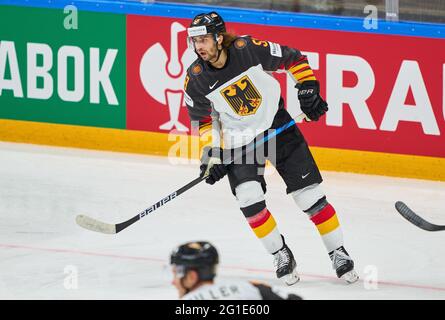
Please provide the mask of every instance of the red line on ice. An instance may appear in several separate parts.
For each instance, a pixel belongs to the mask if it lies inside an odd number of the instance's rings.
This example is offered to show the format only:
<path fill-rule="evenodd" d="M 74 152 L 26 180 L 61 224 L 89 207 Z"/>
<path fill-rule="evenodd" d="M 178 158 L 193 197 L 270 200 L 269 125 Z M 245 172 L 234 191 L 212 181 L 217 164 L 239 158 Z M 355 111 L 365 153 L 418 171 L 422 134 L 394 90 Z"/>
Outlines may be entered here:
<path fill-rule="evenodd" d="M 102 257 L 124 259 L 145 261 L 167 263 L 167 259 L 163 259 L 146 257 L 102 253 L 70 249 L 46 248 L 33 246 L 10 244 L 0 244 L 0 248 L 15 249 L 22 249 L 37 250 L 56 253 L 70 253 L 93 256 Z M 377 285 L 382 285 L 420 289 L 440 291 L 445 291 L 445 288 L 441 287 L 436 287 L 424 285 L 409 284 L 397 282 L 385 281 L 377 281 Z M 224 269 L 230 269 L 262 273 L 273 273 L 274 271 L 270 269 L 263 269 L 233 266 L 220 266 Z M 300 273 L 301 276 L 321 279 L 338 280 L 336 277 L 304 273 Z M 359 281 L 363 282 L 365 280 L 361 279 Z"/>

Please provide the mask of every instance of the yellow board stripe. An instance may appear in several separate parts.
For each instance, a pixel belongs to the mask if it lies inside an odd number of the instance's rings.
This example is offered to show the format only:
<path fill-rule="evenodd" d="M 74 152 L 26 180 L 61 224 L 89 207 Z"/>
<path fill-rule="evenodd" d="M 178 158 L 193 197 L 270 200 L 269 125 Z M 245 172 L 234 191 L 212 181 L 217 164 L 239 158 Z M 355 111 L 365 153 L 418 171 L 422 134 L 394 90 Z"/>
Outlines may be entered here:
<path fill-rule="evenodd" d="M 270 215 L 268 219 L 265 223 L 258 227 L 254 229 L 253 229 L 255 233 L 258 238 L 262 238 L 266 236 L 276 227 L 276 223 L 272 215 Z"/>
<path fill-rule="evenodd" d="M 81 148 L 90 149 L 134 153 L 157 155 L 168 155 L 174 145 L 181 141 L 184 145 L 183 149 L 193 150 L 192 145 L 198 143 L 199 145 L 199 139 L 185 135 L 177 134 L 167 134 L 134 130 L 103 128 L 45 123 L 26 121 L 21 121 L 0 119 L 0 140 L 5 141 L 23 143 L 28 143 L 57 146 Z M 199 159 L 199 151 L 195 156 Z"/>
<path fill-rule="evenodd" d="M 320 234 L 323 235 L 328 233 L 334 230 L 339 226 L 339 222 L 336 214 L 334 214 L 331 218 L 326 221 L 322 223 L 317 225 L 317 228 Z"/>
<path fill-rule="evenodd" d="M 377 152 L 349 150 L 331 148 L 309 147 L 318 165 L 321 170 L 343 172 L 349 172 L 408 178 L 424 179 L 440 181 L 445 181 L 445 158 L 397 154 Z"/>
<path fill-rule="evenodd" d="M 67 125 L 0 119 L 0 140 L 4 141 L 90 149 L 134 153 L 166 156 L 170 155 L 185 158 L 199 159 L 201 154 L 199 148 L 201 144 L 199 138 L 186 135 L 180 135 L 120 129 L 114 129 Z M 370 174 L 441 181 L 445 181 L 445 158 L 397 154 L 366 151 L 349 150 L 332 148 L 310 147 L 318 166 L 321 170 Z"/>

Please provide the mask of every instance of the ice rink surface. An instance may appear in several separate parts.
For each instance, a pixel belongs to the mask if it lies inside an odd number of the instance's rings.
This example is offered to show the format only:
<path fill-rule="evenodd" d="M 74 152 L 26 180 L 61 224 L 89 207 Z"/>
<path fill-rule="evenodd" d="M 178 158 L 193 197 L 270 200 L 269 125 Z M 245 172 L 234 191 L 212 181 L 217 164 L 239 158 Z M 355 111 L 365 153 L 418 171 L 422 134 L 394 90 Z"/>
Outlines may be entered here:
<path fill-rule="evenodd" d="M 8 143 L 0 143 L 0 299 L 177 299 L 176 291 L 170 283 L 169 254 L 176 245 L 192 240 L 209 240 L 220 250 L 219 279 L 248 279 L 264 281 L 273 285 L 283 286 L 274 276 L 273 261 L 249 227 L 229 189 L 227 178 L 212 187 L 203 183 L 116 235 L 99 234 L 80 228 L 75 222 L 76 215 L 83 214 L 112 223 L 124 221 L 195 178 L 198 172 L 198 164 L 172 164 L 179 159 L 117 153 Z M 269 168 L 268 181 L 267 203 L 296 258 L 302 281 L 288 289 L 307 299 L 445 299 L 445 232 L 426 232 L 412 225 L 401 217 L 394 208 L 395 201 L 402 200 L 423 217 L 437 224 L 445 224 L 445 182 L 342 173 L 324 172 L 323 186 L 329 200 L 336 209 L 345 237 L 345 246 L 355 261 L 361 281 L 349 286 L 336 278 L 318 232 L 306 215 L 298 209 L 291 198 L 285 194 L 285 187 L 279 176 Z"/>

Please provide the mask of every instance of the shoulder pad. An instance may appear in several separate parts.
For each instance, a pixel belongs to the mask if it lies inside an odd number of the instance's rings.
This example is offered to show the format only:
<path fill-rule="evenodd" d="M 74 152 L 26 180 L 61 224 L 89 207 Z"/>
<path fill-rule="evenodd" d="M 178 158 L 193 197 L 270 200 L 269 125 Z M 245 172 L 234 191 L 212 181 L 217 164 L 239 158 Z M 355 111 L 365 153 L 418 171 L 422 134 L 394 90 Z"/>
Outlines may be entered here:
<path fill-rule="evenodd" d="M 189 70 L 190 75 L 196 76 L 202 73 L 203 69 L 203 68 L 202 64 L 200 60 L 198 60 L 191 64 L 191 65 L 188 70 Z"/>
<path fill-rule="evenodd" d="M 249 37 L 241 36 L 243 37 L 239 37 L 233 42 L 233 46 L 237 49 L 244 49 L 247 45 L 247 44 L 250 39 L 247 38 Z"/>

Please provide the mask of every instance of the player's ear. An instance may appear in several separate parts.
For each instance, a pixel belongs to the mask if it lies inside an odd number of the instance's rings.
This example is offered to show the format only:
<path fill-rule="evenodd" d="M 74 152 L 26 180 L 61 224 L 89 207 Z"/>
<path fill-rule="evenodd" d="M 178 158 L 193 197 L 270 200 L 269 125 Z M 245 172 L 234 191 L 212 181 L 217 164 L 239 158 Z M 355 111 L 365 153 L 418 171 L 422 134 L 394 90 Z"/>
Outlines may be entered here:
<path fill-rule="evenodd" d="M 194 270 L 190 270 L 188 274 L 189 283 L 190 283 L 192 287 L 197 284 L 200 280 L 199 281 L 199 276 L 198 272 Z"/>
<path fill-rule="evenodd" d="M 222 46 L 222 45 L 224 38 L 222 34 L 219 34 L 217 38 L 218 47 Z"/>

